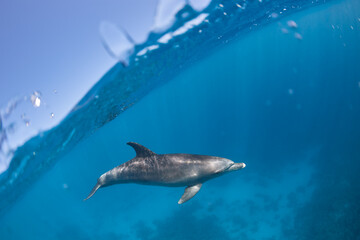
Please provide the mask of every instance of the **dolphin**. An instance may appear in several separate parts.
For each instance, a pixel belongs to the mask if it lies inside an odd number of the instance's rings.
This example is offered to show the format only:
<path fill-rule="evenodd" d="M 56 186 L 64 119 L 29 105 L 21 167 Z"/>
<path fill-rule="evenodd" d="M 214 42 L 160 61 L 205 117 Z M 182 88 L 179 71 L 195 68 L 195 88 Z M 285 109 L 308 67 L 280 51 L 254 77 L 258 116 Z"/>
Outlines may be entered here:
<path fill-rule="evenodd" d="M 219 157 L 193 154 L 157 154 L 137 143 L 133 142 L 126 143 L 135 149 L 136 157 L 122 164 L 103 174 L 98 178 L 97 183 L 93 188 L 89 195 L 84 200 L 91 198 L 99 188 L 122 183 L 133 183 L 149 185 L 154 185 L 172 187 L 186 187 L 184 193 L 178 203 L 181 204 L 189 200 L 197 194 L 203 183 L 210 179 L 223 175 L 225 173 L 235 171 L 246 167 L 245 163 L 235 163 L 228 159 Z"/>

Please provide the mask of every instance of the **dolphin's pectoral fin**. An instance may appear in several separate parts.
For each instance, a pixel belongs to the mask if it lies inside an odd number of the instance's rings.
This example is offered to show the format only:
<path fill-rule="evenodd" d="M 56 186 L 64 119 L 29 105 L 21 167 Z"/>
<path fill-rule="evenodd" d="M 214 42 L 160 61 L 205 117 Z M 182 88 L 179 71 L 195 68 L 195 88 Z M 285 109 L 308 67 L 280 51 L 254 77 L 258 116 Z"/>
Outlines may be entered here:
<path fill-rule="evenodd" d="M 147 148 L 137 143 L 133 142 L 128 142 L 127 144 L 134 148 L 134 149 L 136 153 L 136 157 L 147 157 L 151 156 L 156 155 L 156 154 Z"/>
<path fill-rule="evenodd" d="M 191 186 L 189 186 L 186 188 L 184 193 L 181 198 L 178 202 L 178 204 L 181 204 L 189 200 L 196 195 L 196 194 L 200 189 L 202 185 L 201 183 Z"/>

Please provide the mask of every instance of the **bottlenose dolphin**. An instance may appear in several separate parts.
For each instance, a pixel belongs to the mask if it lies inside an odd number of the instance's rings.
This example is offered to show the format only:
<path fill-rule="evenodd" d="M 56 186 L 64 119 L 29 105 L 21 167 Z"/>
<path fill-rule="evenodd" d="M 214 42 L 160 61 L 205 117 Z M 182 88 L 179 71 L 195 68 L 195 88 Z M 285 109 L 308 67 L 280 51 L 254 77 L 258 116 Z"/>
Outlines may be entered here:
<path fill-rule="evenodd" d="M 156 185 L 172 187 L 177 187 L 186 186 L 185 191 L 178 203 L 181 204 L 191 199 L 200 189 L 203 183 L 208 180 L 222 175 L 225 173 L 238 170 L 246 167 L 245 163 L 235 163 L 229 159 L 211 156 L 190 154 L 157 154 L 137 143 L 131 142 L 126 143 L 135 149 L 136 157 L 124 163 L 101 175 L 96 184 L 88 196 L 84 201 L 92 197 L 99 188 L 122 183 L 133 183 L 151 185 Z"/>

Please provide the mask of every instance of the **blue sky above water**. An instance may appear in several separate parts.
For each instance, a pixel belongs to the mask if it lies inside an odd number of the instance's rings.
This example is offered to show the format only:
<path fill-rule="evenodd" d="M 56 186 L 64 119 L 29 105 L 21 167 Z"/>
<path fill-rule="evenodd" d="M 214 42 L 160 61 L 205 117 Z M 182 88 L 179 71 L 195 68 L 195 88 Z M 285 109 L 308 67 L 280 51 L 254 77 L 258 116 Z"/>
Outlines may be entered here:
<path fill-rule="evenodd" d="M 11 148 L 16 147 L 32 136 L 55 125 L 66 116 L 74 106 L 86 93 L 117 61 L 108 54 L 101 43 L 99 27 L 102 21 L 109 21 L 122 27 L 129 33 L 136 42 L 142 42 L 146 40 L 149 30 L 153 26 L 157 0 L 115 1 L 100 2 L 96 1 L 69 1 L 51 2 L 39 0 L 34 2 L 22 1 L 0 1 L 0 29 L 2 37 L 0 41 L 0 109 L 5 112 L 10 103 L 18 102 L 16 109 L 7 120 L 3 120 L 5 127 L 10 126 L 12 121 L 16 123 L 8 140 Z M 41 93 L 41 106 L 35 109 L 29 100 L 30 95 L 35 91 Z M 22 100 L 27 97 L 26 101 Z"/>
<path fill-rule="evenodd" d="M 74 1 L 67 1 L 53 2 L 38 0 L 40 1 L 0 1 L 0 29 L 1 33 L 0 56 L 0 105 L 3 109 L 9 101 L 15 97 L 21 97 L 30 94 L 34 91 L 40 91 L 44 96 L 44 100 L 58 118 L 62 118 L 86 93 L 116 61 L 107 54 L 100 42 L 99 29 L 100 22 L 104 20 L 110 21 L 121 26 L 128 31 L 135 40 L 140 42 L 145 40 L 148 32 L 152 25 L 157 1 L 153 0 L 119 1 Z M 52 93 L 56 88 L 57 94 Z"/>

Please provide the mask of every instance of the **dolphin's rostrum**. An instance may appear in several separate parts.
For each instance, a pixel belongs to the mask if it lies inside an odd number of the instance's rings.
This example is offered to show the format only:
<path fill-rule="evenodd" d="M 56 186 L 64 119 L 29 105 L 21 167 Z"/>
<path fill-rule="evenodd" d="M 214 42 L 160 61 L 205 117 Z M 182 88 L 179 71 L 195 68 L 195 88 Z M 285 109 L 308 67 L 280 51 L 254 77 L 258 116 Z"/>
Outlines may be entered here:
<path fill-rule="evenodd" d="M 89 199 L 99 188 L 121 183 L 132 183 L 152 185 L 158 185 L 172 187 L 177 187 L 186 186 L 185 191 L 178 203 L 181 204 L 189 200 L 198 192 L 205 181 L 220 176 L 224 173 L 241 169 L 245 167 L 245 163 L 235 163 L 229 159 L 204 155 L 186 154 L 156 154 L 140 144 L 132 142 L 126 143 L 133 147 L 136 152 L 136 157 L 124 163 L 101 175 L 91 192 L 85 200 Z"/>

